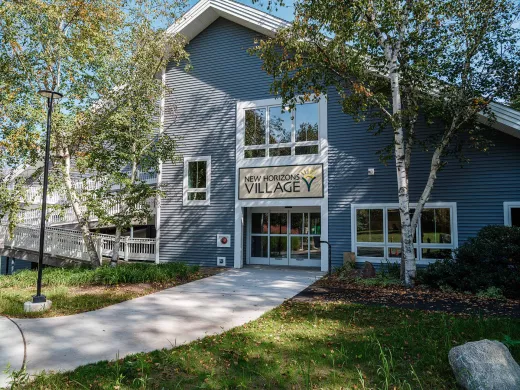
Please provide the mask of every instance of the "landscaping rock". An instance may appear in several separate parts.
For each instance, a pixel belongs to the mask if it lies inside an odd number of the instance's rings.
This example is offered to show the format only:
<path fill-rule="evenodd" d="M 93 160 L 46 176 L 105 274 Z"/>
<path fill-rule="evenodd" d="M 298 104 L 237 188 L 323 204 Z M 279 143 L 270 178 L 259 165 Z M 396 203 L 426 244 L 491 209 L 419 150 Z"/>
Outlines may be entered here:
<path fill-rule="evenodd" d="M 513 358 L 505 345 L 499 342 L 486 339 L 474 342 L 469 342 L 463 345 L 452 348 L 449 353 L 448 358 L 458 383 L 465 389 L 470 390 L 516 390 L 520 389 L 520 367 Z"/>
<path fill-rule="evenodd" d="M 369 262 L 365 262 L 364 265 L 361 276 L 363 279 L 374 278 L 376 275 L 376 271 L 373 265 Z"/>

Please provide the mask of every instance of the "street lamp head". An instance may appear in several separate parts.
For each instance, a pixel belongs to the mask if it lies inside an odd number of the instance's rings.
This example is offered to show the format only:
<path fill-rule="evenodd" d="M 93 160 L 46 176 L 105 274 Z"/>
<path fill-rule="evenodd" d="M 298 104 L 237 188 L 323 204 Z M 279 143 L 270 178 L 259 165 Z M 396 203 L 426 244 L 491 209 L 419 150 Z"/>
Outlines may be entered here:
<path fill-rule="evenodd" d="M 55 100 L 62 98 L 64 96 L 60 93 L 55 91 L 49 90 L 39 90 L 38 93 L 39 94 L 44 97 Z"/>

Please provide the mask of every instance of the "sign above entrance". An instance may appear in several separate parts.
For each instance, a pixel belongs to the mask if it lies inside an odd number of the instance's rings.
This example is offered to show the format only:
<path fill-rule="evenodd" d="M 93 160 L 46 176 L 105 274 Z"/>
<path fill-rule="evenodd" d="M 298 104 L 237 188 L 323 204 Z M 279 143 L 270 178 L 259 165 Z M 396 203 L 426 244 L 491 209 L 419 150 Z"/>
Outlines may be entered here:
<path fill-rule="evenodd" d="M 245 168 L 239 168 L 239 200 L 256 199 L 283 199 L 306 198 L 323 198 L 323 164 L 312 164 L 310 165 L 294 165 L 263 167 Z"/>

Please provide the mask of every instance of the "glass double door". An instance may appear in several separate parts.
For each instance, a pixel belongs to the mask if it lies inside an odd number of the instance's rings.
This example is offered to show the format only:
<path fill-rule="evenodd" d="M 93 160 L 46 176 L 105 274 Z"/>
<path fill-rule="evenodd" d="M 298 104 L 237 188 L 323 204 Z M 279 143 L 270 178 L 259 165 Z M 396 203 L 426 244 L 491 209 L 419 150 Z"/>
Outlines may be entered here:
<path fill-rule="evenodd" d="M 321 215 L 319 211 L 299 210 L 295 208 L 294 210 L 252 210 L 250 219 L 249 256 L 249 264 L 256 264 L 290 266 L 299 266 L 320 267 L 321 261 L 321 247 L 320 243 L 321 229 Z"/>

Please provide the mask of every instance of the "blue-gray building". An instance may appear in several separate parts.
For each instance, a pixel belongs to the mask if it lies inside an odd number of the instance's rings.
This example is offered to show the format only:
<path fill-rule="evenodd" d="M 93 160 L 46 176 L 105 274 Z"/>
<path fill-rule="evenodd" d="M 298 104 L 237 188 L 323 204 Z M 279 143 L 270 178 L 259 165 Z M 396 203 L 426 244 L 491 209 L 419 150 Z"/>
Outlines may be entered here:
<path fill-rule="evenodd" d="M 159 245 L 159 262 L 180 261 L 209 266 L 222 265 L 238 267 L 254 264 L 317 267 L 327 271 L 328 248 L 318 241 L 329 240 L 333 250 L 333 267 L 342 264 L 344 252 L 354 252 L 358 261 L 397 261 L 400 254 L 399 222 L 395 166 L 380 163 L 377 152 L 391 141 L 392 134 L 375 136 L 368 131 L 369 123 L 355 121 L 341 111 L 337 93 L 332 91 L 318 102 L 299 105 L 294 112 L 288 112 L 270 92 L 271 78 L 261 68 L 261 61 L 246 52 L 260 36 L 270 36 L 287 22 L 247 6 L 227 0 L 201 0 L 169 31 L 187 36 L 192 69 L 189 73 L 171 63 L 163 74 L 164 82 L 175 91 L 163 101 L 162 130 L 179 138 L 180 163 L 163 165 L 158 181 L 167 188 L 167 195 L 158 209 L 156 226 Z M 479 229 L 488 224 L 520 224 L 520 113 L 508 107 L 494 104 L 497 119 L 492 136 L 494 146 L 487 153 L 468 149 L 469 163 L 462 166 L 456 161 L 450 161 L 440 174 L 419 226 L 416 243 L 418 264 L 428 264 L 476 234 Z M 431 155 L 418 149 L 413 156 L 410 187 L 412 199 L 418 199 L 428 176 Z M 421 130 L 426 135 L 429 130 L 425 125 Z"/>

